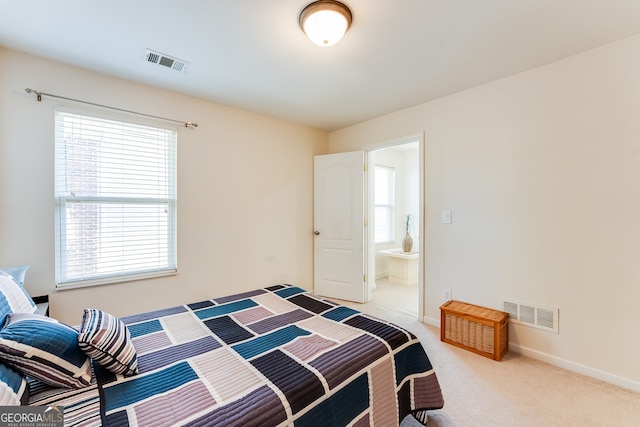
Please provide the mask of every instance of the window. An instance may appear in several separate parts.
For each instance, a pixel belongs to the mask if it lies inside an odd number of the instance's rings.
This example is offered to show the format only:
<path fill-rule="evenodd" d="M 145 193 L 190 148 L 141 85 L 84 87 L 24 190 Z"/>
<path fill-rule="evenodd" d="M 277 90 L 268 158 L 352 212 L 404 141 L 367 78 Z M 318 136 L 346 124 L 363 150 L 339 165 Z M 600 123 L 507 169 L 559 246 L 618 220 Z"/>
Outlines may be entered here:
<path fill-rule="evenodd" d="M 177 130 L 130 123 L 60 111 L 56 111 L 55 120 L 56 278 L 57 288 L 64 288 L 118 282 L 175 273 L 177 269 L 176 234 L 176 156 Z"/>
<path fill-rule="evenodd" d="M 394 241 L 394 207 L 395 197 L 394 192 L 395 170 L 391 167 L 375 165 L 375 193 L 374 197 L 375 203 L 375 243 L 385 243 Z"/>

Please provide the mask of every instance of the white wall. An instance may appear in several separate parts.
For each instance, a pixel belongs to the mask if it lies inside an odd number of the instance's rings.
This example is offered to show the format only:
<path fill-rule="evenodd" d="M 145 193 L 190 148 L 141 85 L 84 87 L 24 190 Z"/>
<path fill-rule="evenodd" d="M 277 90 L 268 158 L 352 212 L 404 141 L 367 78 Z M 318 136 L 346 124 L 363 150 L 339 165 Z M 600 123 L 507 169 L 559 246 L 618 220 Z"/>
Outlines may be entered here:
<path fill-rule="evenodd" d="M 413 241 L 413 251 L 418 251 L 420 246 L 419 206 L 420 196 L 419 149 L 402 151 L 403 187 L 403 204 L 404 202 L 403 217 L 405 213 L 413 216 L 413 223 L 410 230 Z M 402 244 L 402 240 L 404 236 L 404 222 L 397 236 L 399 240 L 400 247 Z"/>
<path fill-rule="evenodd" d="M 501 296 L 560 308 L 559 335 L 512 324 L 510 340 L 512 349 L 640 391 L 640 342 L 637 331 L 640 302 L 640 95 L 640 34 L 539 68 L 331 133 L 330 152 L 340 152 L 425 131 L 426 272 L 425 314 L 428 321 L 437 322 L 444 289 L 453 289 L 453 298 L 501 309 Z M 452 210 L 453 222 L 450 226 L 439 223 L 442 210 Z"/>
<path fill-rule="evenodd" d="M 51 316 L 72 324 L 80 324 L 83 307 L 98 307 L 119 316 L 191 302 L 279 283 L 283 272 L 287 281 L 308 289 L 313 288 L 313 155 L 328 153 L 328 134 L 319 131 L 147 86 L 106 76 L 0 48 L 0 266 L 30 264 L 26 286 L 33 295 L 51 294 Z M 159 116 L 198 122 L 200 128 L 179 130 L 178 158 L 178 275 L 165 278 L 54 292 L 53 108 L 58 102 L 46 98 L 40 103 L 23 91 L 28 87 L 47 92 Z"/>

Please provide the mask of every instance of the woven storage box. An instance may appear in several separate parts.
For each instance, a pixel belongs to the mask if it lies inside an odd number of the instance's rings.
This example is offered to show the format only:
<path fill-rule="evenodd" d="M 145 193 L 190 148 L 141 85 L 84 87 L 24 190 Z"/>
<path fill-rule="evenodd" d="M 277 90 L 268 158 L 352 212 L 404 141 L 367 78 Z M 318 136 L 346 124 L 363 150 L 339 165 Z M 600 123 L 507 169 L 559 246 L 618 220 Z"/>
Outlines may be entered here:
<path fill-rule="evenodd" d="M 441 311 L 441 341 L 454 345 L 498 361 L 508 352 L 508 313 L 479 306 L 458 301 L 448 301 L 440 307 Z"/>

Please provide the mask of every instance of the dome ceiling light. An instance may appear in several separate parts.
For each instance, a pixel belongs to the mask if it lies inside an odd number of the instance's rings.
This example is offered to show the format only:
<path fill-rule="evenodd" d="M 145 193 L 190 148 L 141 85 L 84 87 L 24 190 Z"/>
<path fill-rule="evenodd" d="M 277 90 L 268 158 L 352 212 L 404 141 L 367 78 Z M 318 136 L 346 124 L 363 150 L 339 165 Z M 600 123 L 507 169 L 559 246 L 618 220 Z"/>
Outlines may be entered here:
<path fill-rule="evenodd" d="M 314 44 L 325 47 L 336 44 L 344 35 L 351 25 L 352 19 L 352 14 L 349 8 L 343 3 L 333 0 L 318 0 L 307 5 L 301 12 L 299 16 L 299 25 L 308 37 Z"/>

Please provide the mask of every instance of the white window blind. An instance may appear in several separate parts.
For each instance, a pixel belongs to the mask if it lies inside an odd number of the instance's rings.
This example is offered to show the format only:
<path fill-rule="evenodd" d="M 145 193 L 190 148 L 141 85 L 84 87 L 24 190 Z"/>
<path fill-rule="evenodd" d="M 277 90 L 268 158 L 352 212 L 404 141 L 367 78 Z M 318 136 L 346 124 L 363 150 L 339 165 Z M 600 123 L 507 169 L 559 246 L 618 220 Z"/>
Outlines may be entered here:
<path fill-rule="evenodd" d="M 56 284 L 58 288 L 64 288 L 125 281 L 175 273 L 177 268 L 176 241 L 177 231 L 176 156 L 177 130 L 124 122 L 61 111 L 57 111 L 55 117 L 55 188 L 56 210 Z"/>
<path fill-rule="evenodd" d="M 393 222 L 395 197 L 394 192 L 395 170 L 391 167 L 375 165 L 375 192 L 374 196 L 375 210 L 375 243 L 381 243 L 392 242 L 394 238 Z"/>

